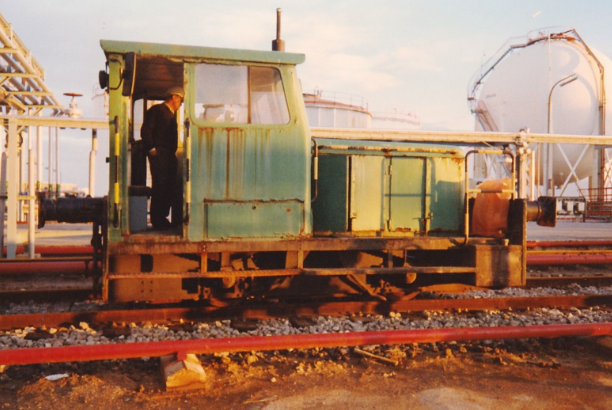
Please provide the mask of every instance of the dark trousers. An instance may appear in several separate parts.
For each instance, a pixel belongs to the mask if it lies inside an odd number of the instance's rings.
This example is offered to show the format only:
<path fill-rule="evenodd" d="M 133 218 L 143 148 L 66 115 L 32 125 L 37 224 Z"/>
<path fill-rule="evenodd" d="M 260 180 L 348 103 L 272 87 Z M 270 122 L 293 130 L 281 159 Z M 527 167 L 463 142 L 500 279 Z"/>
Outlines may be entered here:
<path fill-rule="evenodd" d="M 149 157 L 150 168 L 152 177 L 152 194 L 150 212 L 150 216 L 151 222 L 154 228 L 162 228 L 167 227 L 168 223 L 167 217 L 170 211 L 171 206 L 176 202 L 177 189 L 176 188 L 177 160 L 175 154 L 162 149 L 157 149 L 157 154 Z"/>

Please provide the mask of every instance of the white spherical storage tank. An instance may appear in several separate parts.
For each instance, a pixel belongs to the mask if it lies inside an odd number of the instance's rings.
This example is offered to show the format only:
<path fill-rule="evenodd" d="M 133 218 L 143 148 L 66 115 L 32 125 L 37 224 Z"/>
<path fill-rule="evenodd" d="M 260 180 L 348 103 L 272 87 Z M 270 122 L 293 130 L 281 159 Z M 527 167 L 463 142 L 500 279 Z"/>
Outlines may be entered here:
<path fill-rule="evenodd" d="M 605 105 L 605 91 L 612 89 L 612 77 L 603 73 L 612 73 L 612 61 L 597 51 L 589 48 L 574 29 L 562 29 L 552 28 L 530 33 L 527 37 L 511 39 L 486 65 L 473 76 L 468 92 L 470 107 L 477 119 L 477 129 L 488 131 L 515 132 L 528 128 L 530 132 L 579 135 L 612 135 L 612 115 Z M 561 186 L 571 172 L 569 164 L 577 164 L 575 171 L 578 180 L 590 176 L 592 172 L 593 147 L 584 152 L 584 147 L 564 145 L 562 150 L 555 144 L 553 152 L 553 178 L 555 186 Z"/>

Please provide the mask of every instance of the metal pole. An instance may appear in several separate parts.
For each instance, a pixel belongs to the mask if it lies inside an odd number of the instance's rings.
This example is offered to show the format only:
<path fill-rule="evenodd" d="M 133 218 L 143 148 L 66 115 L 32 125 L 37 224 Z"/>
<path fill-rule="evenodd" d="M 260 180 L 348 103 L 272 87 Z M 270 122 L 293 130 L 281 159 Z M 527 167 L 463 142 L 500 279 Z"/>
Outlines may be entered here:
<path fill-rule="evenodd" d="M 52 200 L 52 165 L 52 150 L 53 132 L 53 128 L 49 126 L 48 131 L 48 176 L 47 197 Z"/>
<path fill-rule="evenodd" d="M 17 223 L 25 221 L 24 208 L 24 201 L 19 200 L 19 196 L 23 193 L 24 189 L 24 144 L 25 140 L 21 139 L 21 144 L 19 143 L 20 135 L 23 135 L 19 132 L 20 128 L 18 125 L 17 130 L 18 141 L 17 146 L 17 158 L 18 162 L 17 177 L 17 190 L 18 194 L 17 201 Z M 21 127 L 22 131 L 26 127 Z"/>
<path fill-rule="evenodd" d="M 8 184 L 7 201 L 7 258 L 15 258 L 17 245 L 17 224 L 19 168 L 18 153 L 18 137 L 16 120 L 13 118 L 9 118 L 9 131 L 7 159 L 7 180 Z"/>
<path fill-rule="evenodd" d="M 43 163 L 42 156 L 43 152 L 42 143 L 42 127 L 37 125 L 37 142 L 36 157 L 37 173 L 36 192 L 40 192 L 42 189 L 43 167 Z"/>
<path fill-rule="evenodd" d="M 518 149 L 517 162 L 517 166 L 518 184 L 517 188 L 518 194 L 518 198 L 525 199 L 527 198 L 527 161 L 526 159 L 528 154 L 524 151 L 526 151 L 526 149 L 522 147 Z"/>
<path fill-rule="evenodd" d="M 554 196 L 553 167 L 553 144 L 547 144 L 546 173 L 546 192 L 547 196 Z M 561 84 L 560 86 L 562 87 L 578 79 L 577 75 L 574 73 L 563 78 L 558 81 L 552 86 L 549 94 L 548 103 L 548 116 L 547 133 L 551 135 L 552 129 L 552 98 L 553 92 L 557 85 Z"/>
<path fill-rule="evenodd" d="M 515 172 L 517 176 L 517 190 L 518 198 L 526 199 L 528 195 L 527 186 L 527 159 L 530 152 L 528 148 L 528 144 L 525 140 L 529 131 L 528 129 L 522 129 L 520 132 L 520 136 L 515 145 L 516 147 L 516 167 Z"/>
<path fill-rule="evenodd" d="M 4 148 L 6 139 L 5 130 L 5 125 L 4 121 L 1 121 L 0 142 L 0 150 L 2 153 L 0 159 L 0 229 L 0 259 L 4 258 L 3 257 L 5 242 L 4 238 L 5 230 L 5 222 L 6 191 L 7 173 L 7 156 Z"/>
<path fill-rule="evenodd" d="M 553 153 L 553 144 L 550 143 L 546 144 L 547 149 L 546 162 L 546 196 L 554 196 L 554 192 L 553 167 L 553 159 L 552 161 Z"/>
<path fill-rule="evenodd" d="M 60 129 L 56 128 L 56 141 L 55 139 L 56 147 L 55 145 L 56 153 L 56 170 L 55 168 L 56 174 L 56 198 L 60 197 L 61 186 L 60 173 L 60 145 L 59 130 Z"/>
<path fill-rule="evenodd" d="M 35 222 L 36 218 L 35 205 L 35 172 L 34 153 L 32 148 L 33 144 L 33 133 L 32 126 L 28 126 L 28 188 L 27 192 L 28 196 L 28 258 L 35 258 Z"/>
<path fill-rule="evenodd" d="M 285 45 L 284 40 L 281 39 L 281 9 L 277 7 L 277 20 L 276 35 L 276 39 L 272 41 L 272 50 L 275 51 L 285 51 Z"/>
<path fill-rule="evenodd" d="M 536 186 L 537 182 L 536 171 L 536 156 L 534 150 L 531 150 L 530 155 L 530 173 L 531 177 L 530 180 L 531 184 L 530 189 L 530 200 L 535 200 L 536 198 Z"/>
<path fill-rule="evenodd" d="M 537 187 L 536 195 L 540 195 L 540 189 L 541 185 L 543 188 L 543 184 L 542 171 L 543 173 L 542 164 L 542 152 L 543 148 L 542 143 L 537 143 L 537 147 L 536 170 L 537 175 L 536 179 Z"/>
<path fill-rule="evenodd" d="M 94 198 L 95 194 L 95 164 L 97 148 L 97 129 L 93 128 L 92 131 L 92 148 L 90 153 L 89 162 L 89 195 Z"/>
<path fill-rule="evenodd" d="M 552 162 L 551 158 L 552 154 L 552 145 L 549 143 L 545 144 L 546 154 L 545 152 L 544 174 L 545 178 L 544 179 L 546 196 L 551 196 L 552 172 Z M 549 94 L 548 105 L 548 110 L 547 133 L 549 134 L 551 133 L 552 125 L 552 120 L 551 116 L 552 112 L 552 94 L 555 87 L 558 83 L 553 85 Z"/>

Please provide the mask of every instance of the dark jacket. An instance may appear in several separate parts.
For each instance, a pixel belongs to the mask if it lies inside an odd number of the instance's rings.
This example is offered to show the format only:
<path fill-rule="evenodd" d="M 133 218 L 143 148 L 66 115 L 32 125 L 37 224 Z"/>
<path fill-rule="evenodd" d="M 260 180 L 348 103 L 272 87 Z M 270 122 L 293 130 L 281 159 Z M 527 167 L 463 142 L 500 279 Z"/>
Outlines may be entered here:
<path fill-rule="evenodd" d="M 145 113 L 144 120 L 141 130 L 141 137 L 144 144 L 146 154 L 152 149 L 163 150 L 173 154 L 177 151 L 178 136 L 176 116 L 165 103 L 160 103 L 152 107 Z"/>

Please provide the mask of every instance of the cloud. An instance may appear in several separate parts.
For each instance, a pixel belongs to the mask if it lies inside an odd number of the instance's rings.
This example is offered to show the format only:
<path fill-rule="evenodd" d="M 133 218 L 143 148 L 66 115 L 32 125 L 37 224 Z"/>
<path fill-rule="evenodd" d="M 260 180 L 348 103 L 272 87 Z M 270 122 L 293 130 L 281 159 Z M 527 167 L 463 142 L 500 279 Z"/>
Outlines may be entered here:
<path fill-rule="evenodd" d="M 331 91 L 352 92 L 367 94 L 396 87 L 410 71 L 427 70 L 442 71 L 435 63 L 434 56 L 428 55 L 427 48 L 403 47 L 381 50 L 379 45 L 373 43 L 375 37 L 367 30 L 356 27 L 349 21 L 344 21 L 340 18 L 314 13 L 310 13 L 292 24 L 288 34 L 288 47 L 306 53 L 306 64 L 299 68 L 301 77 L 305 85 L 312 88 L 317 87 Z"/>
<path fill-rule="evenodd" d="M 433 45 L 426 47 L 401 47 L 386 52 L 380 57 L 384 64 L 389 70 L 398 71 L 419 71 L 440 72 L 445 69 L 440 64 L 438 58 L 439 51 Z"/>
<path fill-rule="evenodd" d="M 344 51 L 348 49 L 362 49 L 367 46 L 372 40 L 364 30 L 357 29 L 349 22 L 343 21 L 341 17 L 333 17 L 326 14 L 316 13 L 309 13 L 301 16 L 298 20 L 288 22 L 287 36 L 290 40 L 292 49 L 310 53 L 316 52 L 325 53 L 334 53 Z"/>
<path fill-rule="evenodd" d="M 303 80 L 308 83 L 312 83 L 322 88 L 345 92 L 371 92 L 383 88 L 391 87 L 397 84 L 397 79 L 392 75 L 381 71 L 376 68 L 377 61 L 365 56 L 342 54 L 330 54 L 318 52 L 312 54 L 307 58 L 308 63 L 300 70 Z"/>

